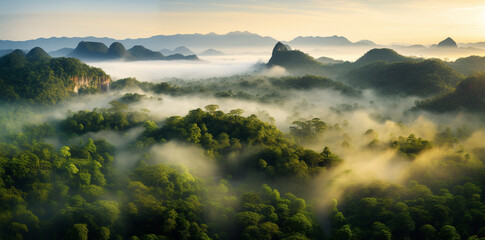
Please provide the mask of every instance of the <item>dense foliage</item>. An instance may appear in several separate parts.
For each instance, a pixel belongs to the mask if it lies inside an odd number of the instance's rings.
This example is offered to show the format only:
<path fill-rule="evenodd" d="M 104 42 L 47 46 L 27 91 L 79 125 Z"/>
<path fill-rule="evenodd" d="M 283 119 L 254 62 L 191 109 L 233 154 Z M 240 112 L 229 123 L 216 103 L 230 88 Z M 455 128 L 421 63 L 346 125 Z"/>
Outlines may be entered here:
<path fill-rule="evenodd" d="M 482 191 L 485 181 L 485 172 L 483 167 L 475 168 L 470 166 L 469 154 L 458 153 L 454 156 L 443 159 L 433 170 L 419 169 L 406 184 L 373 183 L 362 186 L 356 186 L 348 190 L 338 208 L 335 203 L 332 215 L 333 227 L 336 239 L 480 239 L 485 238 L 485 206 Z M 445 177 L 450 175 L 454 178 Z"/>
<path fill-rule="evenodd" d="M 361 57 L 354 62 L 353 65 L 356 66 L 362 66 L 370 64 L 377 62 L 392 63 L 411 61 L 415 61 L 417 59 L 415 59 L 398 54 L 397 52 L 391 49 L 385 48 L 378 49 L 376 48 L 377 49 L 372 49 L 370 50 Z"/>
<path fill-rule="evenodd" d="M 126 130 L 137 126 L 141 126 L 147 119 L 147 112 L 130 112 L 126 111 L 128 107 L 126 104 L 116 101 L 111 102 L 112 107 L 108 109 L 96 109 L 92 111 L 87 110 L 74 113 L 69 112 L 67 118 L 61 122 L 60 126 L 62 134 L 69 136 L 81 135 L 90 132 L 97 132 L 103 130 Z"/>
<path fill-rule="evenodd" d="M 34 48 L 26 56 L 22 51 L 17 50 L 0 58 L 0 96 L 0 100 L 9 101 L 25 100 L 38 103 L 56 103 L 72 95 L 76 85 L 74 78 L 86 78 L 91 80 L 85 87 L 101 88 L 97 80 L 110 78 L 101 69 L 91 67 L 73 58 L 50 58 L 44 51 L 39 48 Z"/>
<path fill-rule="evenodd" d="M 217 105 L 208 105 L 205 111 L 197 108 L 184 117 L 175 116 L 168 119 L 159 127 L 145 114 L 136 122 L 122 120 L 141 113 L 129 112 L 124 104 L 113 101 L 112 108 L 72 113 L 60 123 L 61 129 L 56 131 L 50 124 L 26 125 L 21 133 L 9 135 L 5 143 L 0 143 L 0 238 L 5 239 L 270 239 L 456 239 L 484 236 L 485 207 L 482 192 L 485 180 L 483 162 L 485 151 L 479 148 L 471 154 L 460 151 L 447 155 L 433 168 L 421 168 L 411 174 L 404 185 L 375 182 L 348 188 L 338 206 L 336 200 L 326 215 L 316 215 L 311 200 L 288 193 L 281 196 L 279 191 L 265 184 L 255 192 L 252 187 L 232 185 L 240 181 L 251 183 L 255 173 L 263 175 L 263 181 L 280 178 L 307 179 L 325 168 L 334 167 L 343 160 L 326 148 L 320 153 L 296 146 L 273 126 L 260 121 L 254 116 L 242 117 L 239 109 L 226 113 L 217 110 Z M 144 152 L 151 146 L 174 140 L 201 147 L 209 159 L 214 158 L 224 178 L 197 178 L 186 168 L 161 162 L 153 154 L 135 157 L 133 166 L 128 168 L 117 167 L 116 147 L 101 139 L 95 140 L 88 138 L 79 143 L 55 147 L 42 140 L 51 138 L 75 136 L 107 129 L 122 131 L 138 126 L 143 122 L 145 131 L 129 151 Z M 394 148 L 412 161 L 425 150 L 434 148 L 430 141 L 410 135 L 406 138 L 400 137 L 388 144 L 387 148 Z M 295 122 L 290 133 L 295 137 L 308 138 L 326 131 L 328 125 L 318 119 Z M 435 137 L 440 147 L 459 142 L 459 136 L 448 129 Z M 229 157 L 251 151 L 250 156 L 242 157 L 237 165 L 228 161 Z M 320 221 L 323 217 L 330 223 L 328 231 L 324 232 Z M 77 132 L 79 124 L 65 125 L 74 121 L 87 127 Z M 371 136 L 373 131 L 369 130 L 366 134 Z"/>
<path fill-rule="evenodd" d="M 481 112 L 485 111 L 485 73 L 477 73 L 469 76 L 458 85 L 454 91 L 440 95 L 430 99 L 416 102 L 416 106 L 415 109 L 422 109 L 437 112 L 446 112 L 462 110 L 474 112 Z"/>
<path fill-rule="evenodd" d="M 288 177 L 305 178 L 318 173 L 322 168 L 335 166 L 341 161 L 338 157 L 334 157 L 327 148 L 320 154 L 313 151 L 304 149 L 292 143 L 277 129 L 273 126 L 263 122 L 253 115 L 247 118 L 239 116 L 243 111 L 237 109 L 226 113 L 217 110 L 218 105 L 209 105 L 206 112 L 200 109 L 193 110 L 185 117 L 174 116 L 167 119 L 163 126 L 159 128 L 152 122 L 146 122 L 145 131 L 138 143 L 139 145 L 148 146 L 156 142 L 163 142 L 173 140 L 184 141 L 197 144 L 204 148 L 208 156 L 214 157 L 218 162 L 218 166 L 224 169 L 225 173 L 237 176 L 246 175 L 248 171 L 257 171 L 271 177 Z M 242 157 L 236 162 L 230 161 L 228 156 L 246 152 L 255 152 L 249 156 Z"/>
<path fill-rule="evenodd" d="M 197 81 L 183 81 L 179 79 L 172 79 L 166 82 L 157 83 L 141 82 L 134 78 L 127 78 L 118 80 L 112 83 L 110 87 L 111 90 L 129 90 L 140 89 L 144 91 L 175 96 L 200 94 L 206 96 L 208 94 L 218 98 L 231 98 L 249 100 L 255 100 L 267 103 L 281 103 L 288 100 L 287 95 L 294 91 L 328 90 L 343 94 L 350 97 L 361 97 L 361 92 L 343 83 L 324 77 L 312 75 L 307 75 L 295 77 L 270 77 L 247 75 L 238 76 L 214 78 Z"/>
<path fill-rule="evenodd" d="M 305 72 L 309 72 L 318 71 L 322 67 L 321 63 L 309 55 L 297 50 L 291 50 L 289 51 L 279 51 L 274 53 L 268 63 L 268 66 L 280 66 L 291 71 L 299 72 L 299 69 L 304 68 Z"/>
<path fill-rule="evenodd" d="M 485 69 L 485 57 L 477 56 L 470 56 L 468 57 L 460 58 L 453 62 L 448 63 L 448 65 L 464 75 L 469 75 L 480 71 L 484 71 Z"/>
<path fill-rule="evenodd" d="M 404 154 L 407 157 L 413 159 L 420 153 L 425 150 L 428 149 L 432 148 L 432 145 L 430 141 L 420 138 L 416 138 L 415 134 L 412 134 L 405 138 L 401 136 L 397 139 L 392 141 L 391 144 L 392 147 L 397 149 L 400 153 Z"/>
<path fill-rule="evenodd" d="M 351 71 L 342 78 L 350 84 L 362 88 L 369 88 L 374 89 L 379 93 L 385 95 L 423 96 L 431 96 L 453 90 L 456 85 L 463 79 L 463 76 L 452 69 L 439 60 L 427 60 L 419 62 L 404 62 L 388 64 L 380 62 L 368 65 Z"/>
<path fill-rule="evenodd" d="M 111 239 L 115 238 L 166 239 L 312 239 L 323 234 L 314 214 L 304 200 L 291 194 L 281 197 L 277 190 L 264 185 L 261 191 L 257 193 L 235 188 L 226 180 L 201 179 L 192 175 L 186 169 L 159 163 L 151 156 L 140 158 L 133 168 L 122 170 L 116 167 L 116 148 L 103 140 L 87 139 L 79 144 L 56 147 L 41 141 L 46 138 L 64 137 L 56 134 L 74 136 L 106 129 L 123 130 L 137 126 L 139 122 L 126 121 L 126 117 L 136 113 L 127 112 L 122 103 L 112 102 L 112 108 L 72 113 L 60 124 L 61 128 L 59 133 L 49 124 L 24 126 L 22 133 L 9 135 L 7 143 L 0 143 L 0 190 L 2 194 L 0 205 L 0 238 L 5 239 Z M 185 117 L 171 117 L 160 129 L 151 121 L 144 122 L 145 131 L 137 144 L 141 149 L 151 143 L 153 138 L 185 141 L 191 144 L 201 144 L 208 156 L 221 155 L 230 151 L 236 152 L 253 147 L 261 151 L 260 155 L 275 164 L 272 176 L 294 174 L 290 164 L 297 164 L 304 175 L 324 162 L 326 158 L 337 158 L 327 148 L 320 154 L 294 146 L 278 130 L 254 117 L 245 118 L 240 116 L 241 110 L 235 110 L 228 114 L 216 111 L 217 105 L 208 105 L 207 111 L 193 110 Z M 256 160 L 257 171 L 262 171 L 260 158 L 250 157 Z M 310 167 L 305 161 L 317 157 L 317 162 L 307 162 L 315 165 Z M 205 131 L 197 130 L 197 122 Z M 274 157 L 277 152 L 283 156 Z M 267 169 L 274 167 L 268 163 Z M 81 124 L 86 127 L 79 130 Z M 186 124 L 191 128 L 185 129 Z"/>

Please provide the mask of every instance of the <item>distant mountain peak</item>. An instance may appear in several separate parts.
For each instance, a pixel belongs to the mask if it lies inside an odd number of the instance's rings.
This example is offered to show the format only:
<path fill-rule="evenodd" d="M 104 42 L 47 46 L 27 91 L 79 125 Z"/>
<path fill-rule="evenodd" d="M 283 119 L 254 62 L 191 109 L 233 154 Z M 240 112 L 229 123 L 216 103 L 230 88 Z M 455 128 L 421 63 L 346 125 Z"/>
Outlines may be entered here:
<path fill-rule="evenodd" d="M 202 56 L 217 56 L 226 55 L 222 52 L 211 48 L 206 50 L 203 52 L 199 54 Z"/>
<path fill-rule="evenodd" d="M 286 45 L 280 42 L 278 42 L 273 49 L 272 53 L 273 55 L 277 52 L 282 52 L 291 51 L 291 47 L 288 45 Z"/>
<path fill-rule="evenodd" d="M 449 37 L 444 40 L 440 42 L 439 41 L 438 47 L 456 48 L 458 47 L 456 42 L 450 37 Z"/>
<path fill-rule="evenodd" d="M 361 57 L 354 63 L 358 65 L 363 65 L 379 61 L 382 61 L 388 63 L 407 61 L 412 60 L 412 59 L 401 55 L 394 50 L 393 49 L 385 48 L 375 48 L 370 50 Z"/>
<path fill-rule="evenodd" d="M 81 41 L 73 51 L 67 56 L 74 57 L 84 59 L 92 59 L 101 58 L 108 52 L 108 48 L 104 43 L 100 42 L 85 41 Z"/>
<path fill-rule="evenodd" d="M 172 51 L 172 54 L 180 54 L 184 56 L 193 55 L 194 55 L 194 52 L 187 48 L 188 47 L 182 46 L 180 46 L 176 48 Z"/>
<path fill-rule="evenodd" d="M 194 52 L 188 48 L 184 46 L 178 46 L 180 47 L 176 47 L 173 51 L 166 48 L 165 48 L 159 51 L 165 56 L 174 55 L 180 55 L 187 56 L 194 55 Z"/>
<path fill-rule="evenodd" d="M 162 49 L 166 48 L 172 50 L 176 47 L 183 45 L 190 49 L 206 49 L 210 48 L 221 49 L 233 49 L 241 47 L 247 48 L 262 47 L 266 48 L 273 47 L 277 40 L 273 38 L 259 35 L 255 33 L 239 31 L 240 32 L 232 32 L 224 34 L 209 33 L 205 34 L 197 33 L 187 34 L 155 35 L 150 37 L 121 39 L 107 38 L 82 37 L 58 38 L 38 39 L 22 41 L 8 41 L 0 40 L 0 49 L 30 49 L 38 46 L 49 52 L 57 50 L 61 48 L 76 48 L 80 41 L 89 42 L 101 42 L 108 46 L 114 42 L 120 42 L 128 49 L 135 45 L 142 45 L 150 49 Z"/>
<path fill-rule="evenodd" d="M 130 58 L 135 59 L 151 60 L 155 60 L 163 58 L 163 55 L 159 52 L 155 52 L 141 45 L 136 45 L 126 51 L 130 54 Z"/>
<path fill-rule="evenodd" d="M 185 49 L 183 50 L 187 49 L 188 51 L 188 48 L 184 46 L 180 46 L 174 49 L 176 50 L 180 50 Z"/>
<path fill-rule="evenodd" d="M 0 65 L 4 64 L 9 66 L 13 66 L 17 67 L 22 66 L 28 62 L 27 58 L 25 54 L 22 50 L 18 49 L 17 49 L 12 52 L 0 58 Z"/>
<path fill-rule="evenodd" d="M 25 56 L 24 50 L 23 52 L 21 49 L 16 49 L 10 53 L 10 55 L 23 56 Z"/>
<path fill-rule="evenodd" d="M 289 44 L 301 46 L 303 45 L 318 46 L 349 46 L 353 44 L 353 43 L 349 41 L 346 37 L 334 35 L 335 36 L 320 37 L 322 36 L 301 36 L 297 37 L 289 42 Z"/>
<path fill-rule="evenodd" d="M 335 38 L 349 40 L 347 38 L 343 36 L 333 35 L 332 38 Z"/>
<path fill-rule="evenodd" d="M 26 54 L 27 59 L 30 61 L 42 61 L 51 59 L 51 58 L 43 49 L 39 47 L 36 47 L 32 49 Z"/>
<path fill-rule="evenodd" d="M 76 49 L 73 50 L 68 56 L 80 59 L 101 61 L 118 59 L 119 60 L 135 61 L 154 60 L 199 60 L 189 49 L 182 47 L 179 49 L 189 51 L 190 54 L 185 55 L 180 54 L 171 54 L 165 57 L 162 53 L 153 51 L 142 45 L 138 44 L 127 50 L 121 42 L 113 42 L 109 48 L 103 43 L 99 42 L 93 42 L 81 41 Z"/>
<path fill-rule="evenodd" d="M 124 58 L 127 52 L 124 46 L 124 45 L 119 42 L 113 42 L 108 49 L 107 56 L 111 58 Z"/>
<path fill-rule="evenodd" d="M 354 44 L 361 45 L 366 45 L 373 46 L 377 45 L 372 41 L 370 40 L 359 40 L 361 41 L 358 41 Z"/>
<path fill-rule="evenodd" d="M 257 34 L 249 32 L 250 31 L 233 31 L 226 34 L 229 35 L 257 35 Z"/>
<path fill-rule="evenodd" d="M 269 61 L 268 60 L 267 66 L 281 66 L 287 70 L 294 71 L 298 72 L 303 70 L 304 71 L 309 70 L 309 69 L 318 71 L 322 64 L 309 55 L 302 52 L 298 50 L 292 50 L 291 47 L 280 42 L 278 42 L 273 49 L 272 55 Z"/>

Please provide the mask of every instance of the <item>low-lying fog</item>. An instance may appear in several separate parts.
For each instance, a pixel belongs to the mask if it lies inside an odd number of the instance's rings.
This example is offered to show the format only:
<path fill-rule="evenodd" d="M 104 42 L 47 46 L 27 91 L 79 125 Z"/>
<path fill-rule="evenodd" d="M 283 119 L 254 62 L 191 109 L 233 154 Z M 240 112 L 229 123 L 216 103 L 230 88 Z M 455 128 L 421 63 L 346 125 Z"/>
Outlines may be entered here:
<path fill-rule="evenodd" d="M 205 56 L 199 57 L 201 61 L 147 61 L 125 62 L 116 61 L 92 62 L 88 62 L 89 65 L 101 68 L 107 73 L 111 75 L 112 79 L 119 79 L 127 77 L 134 77 L 141 81 L 154 82 L 159 82 L 166 78 L 180 78 L 188 80 L 215 77 L 222 77 L 251 72 L 256 63 L 266 63 L 271 56 L 269 55 L 226 55 L 222 56 Z"/>

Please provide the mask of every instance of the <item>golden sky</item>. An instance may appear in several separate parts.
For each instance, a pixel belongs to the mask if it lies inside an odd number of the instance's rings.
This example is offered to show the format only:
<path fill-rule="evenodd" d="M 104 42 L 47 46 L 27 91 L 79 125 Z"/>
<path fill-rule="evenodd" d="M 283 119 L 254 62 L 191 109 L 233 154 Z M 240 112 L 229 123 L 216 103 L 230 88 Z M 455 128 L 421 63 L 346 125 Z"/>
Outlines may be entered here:
<path fill-rule="evenodd" d="M 436 43 L 449 36 L 460 42 L 474 42 L 485 41 L 485 0 L 352 0 L 304 0 L 300 1 L 278 0 L 237 0 L 181 0 L 175 1 L 153 0 L 138 1 L 118 0 L 97 1 L 91 0 L 80 1 L 38 0 L 14 1 L 0 0 L 3 6 L 0 10 L 0 40 L 24 40 L 42 37 L 81 36 L 111 37 L 119 39 L 145 37 L 161 34 L 165 35 L 181 33 L 206 33 L 213 32 L 222 34 L 232 31 L 248 31 L 282 40 L 290 40 L 298 36 L 321 36 L 342 35 L 353 41 L 368 39 L 380 44 L 402 43 L 413 44 L 427 44 Z"/>

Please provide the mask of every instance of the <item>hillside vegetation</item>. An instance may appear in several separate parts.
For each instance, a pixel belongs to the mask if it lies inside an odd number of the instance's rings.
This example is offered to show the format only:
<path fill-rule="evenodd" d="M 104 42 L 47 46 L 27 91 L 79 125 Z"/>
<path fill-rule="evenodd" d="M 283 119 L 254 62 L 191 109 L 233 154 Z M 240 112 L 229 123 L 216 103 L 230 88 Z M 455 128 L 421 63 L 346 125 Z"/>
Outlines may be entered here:
<path fill-rule="evenodd" d="M 91 67 L 74 58 L 52 58 L 40 48 L 34 48 L 25 55 L 22 51 L 17 50 L 0 58 L 0 96 L 0 100 L 9 101 L 14 101 L 21 100 L 42 103 L 55 103 L 69 97 L 79 88 L 87 88 L 102 89 L 104 84 L 110 81 L 109 77 L 102 69 Z M 88 79 L 87 84 L 76 82 L 74 78 L 81 79 Z"/>

